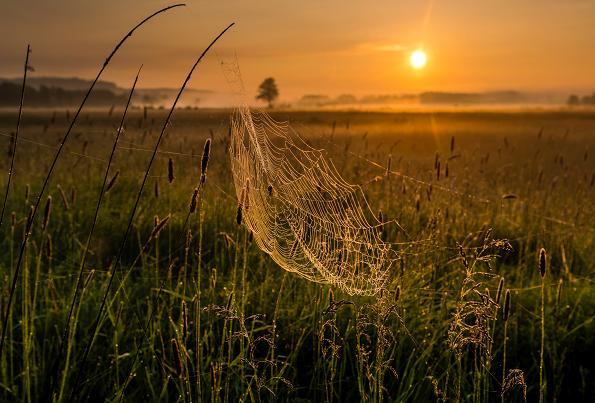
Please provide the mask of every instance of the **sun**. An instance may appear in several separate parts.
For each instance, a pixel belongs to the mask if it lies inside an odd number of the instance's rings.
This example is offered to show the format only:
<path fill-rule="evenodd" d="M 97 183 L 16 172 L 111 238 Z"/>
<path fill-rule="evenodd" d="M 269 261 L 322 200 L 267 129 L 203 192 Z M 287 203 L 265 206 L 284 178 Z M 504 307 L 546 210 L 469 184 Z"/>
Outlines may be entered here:
<path fill-rule="evenodd" d="M 426 53 L 422 50 L 418 49 L 411 53 L 409 62 L 412 67 L 417 70 L 424 68 L 427 62 L 427 57 Z"/>

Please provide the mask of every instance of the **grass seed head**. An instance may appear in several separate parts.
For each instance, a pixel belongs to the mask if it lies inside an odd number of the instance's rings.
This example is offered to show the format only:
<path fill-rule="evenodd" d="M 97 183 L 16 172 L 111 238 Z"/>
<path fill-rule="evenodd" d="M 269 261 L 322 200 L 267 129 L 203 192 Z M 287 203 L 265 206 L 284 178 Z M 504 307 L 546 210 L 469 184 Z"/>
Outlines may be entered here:
<path fill-rule="evenodd" d="M 200 181 L 201 185 L 205 183 L 206 179 L 208 164 L 210 156 L 210 152 L 211 140 L 209 137 L 205 142 L 201 162 L 201 174 Z"/>
<path fill-rule="evenodd" d="M 51 213 L 52 201 L 52 197 L 48 195 L 44 211 L 44 215 L 42 223 L 42 230 L 46 230 L 46 229 L 48 225 Z"/>
<path fill-rule="evenodd" d="M 245 196 L 245 189 L 243 189 L 242 192 L 240 201 L 238 204 L 236 215 L 236 222 L 239 226 L 242 223 L 243 205 L 244 200 Z"/>
<path fill-rule="evenodd" d="M 546 273 L 546 252 L 544 248 L 541 248 L 540 252 L 539 253 L 539 269 L 541 277 L 544 278 Z"/>
<path fill-rule="evenodd" d="M 174 164 L 172 158 L 169 158 L 168 161 L 168 182 L 171 184 L 173 182 L 174 178 Z"/>
<path fill-rule="evenodd" d="M 397 286 L 394 293 L 394 301 L 396 304 L 399 300 L 401 292 L 401 290 L 400 286 Z"/>
<path fill-rule="evenodd" d="M 76 200 L 76 189 L 74 186 L 71 190 L 70 200 L 70 204 L 73 205 L 75 204 Z"/>
<path fill-rule="evenodd" d="M 156 215 L 155 220 L 155 226 L 150 236 L 150 238 L 155 238 L 159 236 L 159 234 L 167 224 L 170 218 L 170 215 L 167 215 L 163 220 L 159 220 L 159 219 Z"/>
<path fill-rule="evenodd" d="M 527 386 L 524 378 L 524 374 L 522 370 L 518 369 L 510 369 L 502 385 L 501 395 L 503 397 L 511 391 L 515 386 L 519 386 L 522 388 L 524 401 L 526 402 L 527 400 L 526 396 L 527 392 Z"/>
<path fill-rule="evenodd" d="M 508 320 L 510 313 L 511 303 L 511 299 L 510 290 L 507 289 L 506 291 L 504 304 L 503 313 L 503 320 L 506 322 Z"/>
<path fill-rule="evenodd" d="M 107 193 L 112 189 L 116 182 L 120 174 L 120 172 L 121 171 L 117 170 L 113 177 L 110 180 L 106 188 L 105 193 Z"/>

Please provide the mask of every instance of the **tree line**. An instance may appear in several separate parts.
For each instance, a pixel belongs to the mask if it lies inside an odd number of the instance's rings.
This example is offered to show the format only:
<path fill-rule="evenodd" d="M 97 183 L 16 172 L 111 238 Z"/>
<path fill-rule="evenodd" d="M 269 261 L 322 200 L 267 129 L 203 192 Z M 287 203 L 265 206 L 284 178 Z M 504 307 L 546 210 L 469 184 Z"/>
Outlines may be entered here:
<path fill-rule="evenodd" d="M 594 93 L 590 96 L 588 95 L 580 97 L 578 95 L 574 94 L 570 95 L 567 101 L 568 106 L 590 105 L 595 105 L 595 93 Z"/>
<path fill-rule="evenodd" d="M 25 87 L 25 98 L 27 106 L 35 107 L 56 106 L 75 106 L 79 104 L 84 96 L 86 91 L 82 90 L 67 90 L 57 87 L 40 86 L 39 89 L 29 86 Z M 109 106 L 120 103 L 121 104 L 126 102 L 126 94 L 121 95 L 109 90 L 101 89 L 96 89 L 91 95 L 87 103 L 92 106 Z M 9 82 L 0 82 L 0 107 L 16 107 L 19 103 L 21 88 L 21 84 Z"/>

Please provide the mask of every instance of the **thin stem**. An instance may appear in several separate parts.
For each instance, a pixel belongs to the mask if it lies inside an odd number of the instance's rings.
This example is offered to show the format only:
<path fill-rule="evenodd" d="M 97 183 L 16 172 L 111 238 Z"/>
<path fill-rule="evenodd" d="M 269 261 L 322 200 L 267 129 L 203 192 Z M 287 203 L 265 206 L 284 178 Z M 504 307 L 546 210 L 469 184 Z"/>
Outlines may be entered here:
<path fill-rule="evenodd" d="M 202 208 L 203 199 L 202 193 L 204 190 L 201 185 L 199 188 L 197 216 L 199 224 L 197 273 L 197 289 L 195 314 L 196 318 L 195 320 L 196 334 L 195 336 L 196 340 L 196 376 L 198 399 L 202 400 L 202 381 L 201 366 L 202 352 L 201 323 L 201 286 L 202 254 L 203 227 Z"/>
<path fill-rule="evenodd" d="M 14 141 L 12 151 L 10 167 L 8 173 L 7 184 L 3 201 L 2 209 L 0 215 L 0 227 L 1 227 L 5 211 L 13 172 L 18 140 L 24 99 L 24 94 L 26 86 L 26 81 L 28 68 L 28 64 L 30 52 L 30 44 L 27 48 L 25 60 L 22 86 L 15 134 L 13 138 Z M 9 326 L 11 329 L 11 340 L 12 338 L 12 318 L 10 304 L 7 308 L 6 315 L 2 327 L 2 341 L 0 341 L 0 367 L 3 367 L 2 362 L 2 346 L 6 330 Z M 12 274 L 14 265 L 13 253 L 14 233 L 14 225 L 11 228 L 11 240 L 10 244 L 11 264 L 9 276 Z M 12 352 L 9 358 L 11 379 L 13 379 L 12 362 L 13 364 Z"/>
<path fill-rule="evenodd" d="M 92 223 L 83 252 L 79 267 L 78 275 L 68 314 L 66 323 L 60 343 L 59 351 L 57 359 L 54 364 L 51 376 L 55 379 L 58 370 L 64 354 L 65 346 L 67 344 L 70 325 L 73 313 L 79 293 L 84 271 L 87 256 L 98 218 L 100 208 L 108 181 L 110 170 L 120 136 L 122 132 L 124 124 L 131 101 L 142 67 L 141 65 L 134 80 L 116 135 L 105 171 L 104 177 L 98 198 Z M 49 392 L 53 393 L 54 387 L 54 381 L 52 381 L 52 386 Z"/>
<path fill-rule="evenodd" d="M 137 194 L 135 202 L 129 218 L 126 230 L 124 234 L 114 266 L 109 276 L 108 284 L 104 293 L 100 307 L 94 322 L 91 328 L 91 336 L 86 345 L 80 367 L 78 372 L 76 385 L 84 372 L 86 363 L 91 347 L 96 335 L 106 304 L 108 295 L 111 289 L 115 275 L 118 269 L 137 209 L 153 163 L 155 159 L 160 144 L 163 138 L 177 104 L 191 77 L 194 71 L 200 62 L 211 48 L 234 24 L 233 22 L 226 28 L 214 39 L 211 42 L 198 58 L 190 70 L 177 95 L 171 107 L 162 127 L 160 134 L 154 147 L 139 190 Z M 73 389 L 73 396 L 76 391 Z"/>
<path fill-rule="evenodd" d="M 544 355 L 545 333 L 545 307 L 544 309 L 545 301 L 545 284 L 543 276 L 541 279 L 541 337 L 540 360 L 540 380 L 539 399 L 540 403 L 544 402 L 544 366 Z"/>
<path fill-rule="evenodd" d="M 130 369 L 122 387 L 119 394 L 118 402 L 122 402 L 124 397 L 124 392 L 133 376 L 134 369 L 138 360 L 140 354 L 142 343 L 137 349 L 132 363 L 131 364 Z M 165 284 L 166 279 L 163 279 L 159 288 L 153 305 L 154 307 L 151 312 L 145 326 L 143 328 L 143 340 L 147 340 L 148 330 L 152 321 L 157 310 L 157 303 L 162 292 Z"/>
<path fill-rule="evenodd" d="M 94 80 L 87 91 L 72 120 L 56 152 L 34 206 L 31 216 L 31 228 L 34 221 L 42 199 L 56 164 L 69 137 L 81 111 L 95 86 L 101 76 L 113 57 L 124 43 L 135 31 L 152 18 L 170 9 L 177 7 L 184 6 L 184 4 L 176 4 L 161 9 L 147 17 L 130 30 L 120 41 L 108 56 L 103 64 Z M 29 230 L 25 236 L 20 248 L 19 255 L 15 269 L 5 315 L 3 321 L 2 335 L 0 339 L 0 361 L 2 356 L 6 331 L 6 324 L 11 307 L 24 254 L 24 250 L 30 235 Z"/>
<path fill-rule="evenodd" d="M 14 140 L 12 151 L 10 167 L 8 173 L 7 185 L 6 188 L 1 212 L 0 215 L 0 228 L 2 225 L 3 219 L 11 182 L 13 171 L 19 133 L 24 99 L 24 95 L 26 86 L 27 73 L 29 68 L 28 64 L 30 52 L 30 45 L 27 45 L 26 57 L 25 59 L 23 79 L 21 91 L 19 108 L 18 112 L 16 128 L 15 134 L 13 138 Z"/>
<path fill-rule="evenodd" d="M 503 349 L 502 370 L 502 381 L 501 388 L 503 388 L 505 382 L 506 374 L 506 368 L 507 346 L 507 335 L 508 321 L 504 321 L 504 332 Z M 504 403 L 504 395 L 502 392 L 501 399 L 502 403 Z"/>

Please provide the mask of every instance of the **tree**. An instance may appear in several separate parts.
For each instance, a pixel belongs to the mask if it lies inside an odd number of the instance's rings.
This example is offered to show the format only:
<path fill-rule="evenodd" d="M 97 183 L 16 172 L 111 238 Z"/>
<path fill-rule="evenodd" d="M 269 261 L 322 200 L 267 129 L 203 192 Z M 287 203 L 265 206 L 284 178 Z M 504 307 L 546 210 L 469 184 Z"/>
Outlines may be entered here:
<path fill-rule="evenodd" d="M 271 108 L 274 100 L 278 98 L 279 92 L 274 78 L 270 77 L 264 80 L 260 85 L 258 89 L 259 92 L 255 99 L 265 100 L 268 104 L 268 107 Z"/>
<path fill-rule="evenodd" d="M 570 106 L 575 106 L 580 104 L 580 101 L 578 96 L 574 94 L 572 94 L 568 99 L 567 104 Z"/>

